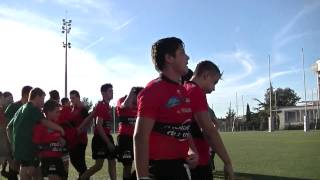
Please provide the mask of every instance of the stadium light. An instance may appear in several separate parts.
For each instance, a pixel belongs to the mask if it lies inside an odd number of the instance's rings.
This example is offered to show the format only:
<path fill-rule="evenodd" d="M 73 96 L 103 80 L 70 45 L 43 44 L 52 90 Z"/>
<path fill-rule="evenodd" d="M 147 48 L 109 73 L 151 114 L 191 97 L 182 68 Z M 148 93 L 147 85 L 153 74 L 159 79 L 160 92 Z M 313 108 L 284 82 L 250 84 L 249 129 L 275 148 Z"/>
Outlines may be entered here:
<path fill-rule="evenodd" d="M 67 60 L 68 48 L 71 48 L 71 44 L 72 43 L 68 42 L 68 34 L 70 33 L 72 20 L 70 20 L 62 19 L 62 29 L 61 31 L 64 35 L 65 33 L 65 42 L 63 42 L 63 48 L 65 48 L 65 97 L 67 97 L 67 92 L 68 94 L 67 87 L 67 64 L 68 66 Z"/>

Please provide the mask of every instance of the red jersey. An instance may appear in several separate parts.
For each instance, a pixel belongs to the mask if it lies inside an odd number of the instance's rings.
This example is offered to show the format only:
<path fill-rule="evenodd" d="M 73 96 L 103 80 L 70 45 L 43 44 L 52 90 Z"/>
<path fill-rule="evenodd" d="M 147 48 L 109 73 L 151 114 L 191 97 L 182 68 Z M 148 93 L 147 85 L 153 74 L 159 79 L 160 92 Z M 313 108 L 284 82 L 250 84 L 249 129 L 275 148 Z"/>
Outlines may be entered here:
<path fill-rule="evenodd" d="M 33 128 L 33 135 L 32 139 L 35 144 L 37 145 L 38 149 L 38 155 L 40 158 L 61 157 L 63 156 L 63 148 L 59 142 L 58 142 L 61 137 L 61 136 L 60 132 L 49 129 L 40 123 Z"/>
<path fill-rule="evenodd" d="M 70 119 L 71 117 L 71 113 L 72 109 L 71 107 L 63 106 L 60 111 L 60 115 L 57 123 L 60 125 L 66 125 Z"/>
<path fill-rule="evenodd" d="M 137 115 L 137 107 L 131 108 L 122 108 L 121 105 L 123 103 L 127 96 L 120 98 L 117 103 L 116 110 L 116 112 L 120 122 L 119 125 L 119 133 L 120 135 L 124 135 L 133 136 L 135 123 Z"/>
<path fill-rule="evenodd" d="M 106 134 L 110 134 L 112 123 L 112 111 L 108 103 L 103 102 L 105 101 L 101 101 L 96 105 L 95 110 L 94 117 L 97 118 L 101 118 L 103 121 L 103 125 L 102 125 L 104 130 Z M 98 134 L 98 131 L 96 126 L 94 133 L 97 134 Z"/>
<path fill-rule="evenodd" d="M 70 116 L 70 124 L 75 128 L 79 127 L 80 125 L 83 121 L 88 115 L 88 110 L 84 107 L 75 107 L 75 105 L 72 109 Z M 77 138 L 75 139 L 75 143 L 78 144 L 87 144 L 88 141 L 87 136 L 87 132 L 81 132 Z"/>
<path fill-rule="evenodd" d="M 190 82 L 185 83 L 185 87 L 187 91 L 189 97 L 191 101 L 191 106 L 193 114 L 194 113 L 200 112 L 204 112 L 208 111 L 208 106 L 207 102 L 206 95 L 202 89 L 195 83 L 190 81 Z M 210 157 L 210 147 L 206 140 L 203 136 L 201 129 L 200 129 L 195 121 L 193 121 L 191 128 L 191 133 L 193 137 L 194 142 L 199 154 L 199 160 L 198 165 L 208 165 Z"/>
<path fill-rule="evenodd" d="M 60 111 L 60 115 L 58 120 L 57 123 L 64 129 L 65 133 L 64 138 L 67 142 L 68 148 L 71 149 L 76 146 L 78 142 L 75 140 L 78 138 L 78 134 L 75 126 L 72 122 L 71 120 L 72 116 L 71 117 L 72 108 L 67 106 L 62 106 L 61 110 Z"/>
<path fill-rule="evenodd" d="M 181 85 L 163 76 L 150 82 L 145 89 L 141 91 L 138 97 L 138 117 L 150 118 L 154 120 L 155 123 L 149 139 L 149 156 L 150 160 L 161 160 L 186 159 L 189 146 L 187 138 L 189 137 L 190 129 L 190 124 L 192 120 L 192 114 L 190 105 L 190 101 L 187 97 L 186 89 Z"/>

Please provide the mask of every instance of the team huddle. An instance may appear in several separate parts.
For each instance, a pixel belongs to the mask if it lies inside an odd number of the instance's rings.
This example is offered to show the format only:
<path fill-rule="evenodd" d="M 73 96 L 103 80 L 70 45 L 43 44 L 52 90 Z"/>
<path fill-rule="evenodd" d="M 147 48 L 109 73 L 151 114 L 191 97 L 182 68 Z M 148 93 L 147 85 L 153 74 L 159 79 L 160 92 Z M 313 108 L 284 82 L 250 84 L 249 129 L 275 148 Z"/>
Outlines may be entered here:
<path fill-rule="evenodd" d="M 117 179 L 116 172 L 116 161 L 121 162 L 123 166 L 123 180 L 135 179 L 144 180 L 148 179 L 159 180 L 206 180 L 213 179 L 212 169 L 210 165 L 211 153 L 212 149 L 224 162 L 225 179 L 233 179 L 233 170 L 231 160 L 224 146 L 218 131 L 215 117 L 210 115 L 210 110 L 207 102 L 206 95 L 212 92 L 222 75 L 219 69 L 213 62 L 207 60 L 199 62 L 193 74 L 187 67 L 189 57 L 185 53 L 184 44 L 180 39 L 173 37 L 161 39 L 154 43 L 151 50 L 152 59 L 156 69 L 159 73 L 159 77 L 148 83 L 145 88 L 139 87 L 133 87 L 128 94 L 117 101 L 116 114 L 119 120 L 118 134 L 116 144 L 111 133 L 111 129 L 113 121 L 112 112 L 109 102 L 113 99 L 113 86 L 109 83 L 102 85 L 100 89 L 102 100 L 95 105 L 91 112 L 81 101 L 79 92 L 75 90 L 70 91 L 69 95 L 70 101 L 66 96 L 60 100 L 59 92 L 55 90 L 50 91 L 50 99 L 44 103 L 46 93 L 41 89 L 28 86 L 23 87 L 21 100 L 10 104 L 4 102 L 6 97 L 0 92 L 0 140 L 3 145 L 0 149 L 0 161 L 3 170 L 1 174 L 9 179 L 38 179 L 46 177 L 51 180 L 60 179 L 68 179 L 69 161 L 77 171 L 80 179 L 88 179 L 101 169 L 106 158 L 108 162 L 108 172 L 111 180 Z M 88 142 L 87 131 L 93 124 L 94 132 L 91 144 L 92 157 L 95 161 L 94 165 L 88 169 L 85 159 L 85 153 Z M 7 162 L 9 166 L 9 172 L 5 171 Z"/>

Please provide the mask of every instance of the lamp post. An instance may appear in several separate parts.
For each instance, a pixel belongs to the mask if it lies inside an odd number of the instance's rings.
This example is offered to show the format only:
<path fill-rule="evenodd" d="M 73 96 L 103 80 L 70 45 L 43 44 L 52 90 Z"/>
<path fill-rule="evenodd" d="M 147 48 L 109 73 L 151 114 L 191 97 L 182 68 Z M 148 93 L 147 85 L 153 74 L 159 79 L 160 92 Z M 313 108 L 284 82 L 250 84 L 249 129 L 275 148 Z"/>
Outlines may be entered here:
<path fill-rule="evenodd" d="M 70 33 L 72 20 L 70 20 L 62 19 L 62 31 L 61 31 L 64 35 L 65 33 L 65 42 L 63 42 L 63 48 L 65 48 L 65 97 L 67 97 L 67 79 L 68 75 L 67 77 L 68 72 L 67 71 L 67 67 L 68 63 L 67 62 L 67 58 L 68 48 L 71 48 L 71 44 L 72 43 L 68 42 L 68 34 Z"/>

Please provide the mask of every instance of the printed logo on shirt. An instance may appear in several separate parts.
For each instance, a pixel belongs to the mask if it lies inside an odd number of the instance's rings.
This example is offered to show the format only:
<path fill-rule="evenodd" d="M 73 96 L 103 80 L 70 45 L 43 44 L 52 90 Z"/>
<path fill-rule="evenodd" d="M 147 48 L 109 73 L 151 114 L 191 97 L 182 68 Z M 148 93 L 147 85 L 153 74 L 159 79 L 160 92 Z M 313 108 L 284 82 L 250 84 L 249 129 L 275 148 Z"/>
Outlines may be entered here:
<path fill-rule="evenodd" d="M 56 165 L 50 165 L 49 167 L 49 171 L 56 171 Z"/>
<path fill-rule="evenodd" d="M 190 103 L 191 102 L 190 98 L 186 98 L 186 103 Z"/>
<path fill-rule="evenodd" d="M 191 111 L 192 113 L 191 108 L 183 108 L 180 110 L 184 113 L 191 113 Z"/>
<path fill-rule="evenodd" d="M 175 106 L 182 104 L 181 103 L 180 99 L 174 96 L 172 97 L 168 100 L 168 101 L 166 105 L 167 108 L 171 108 Z"/>

